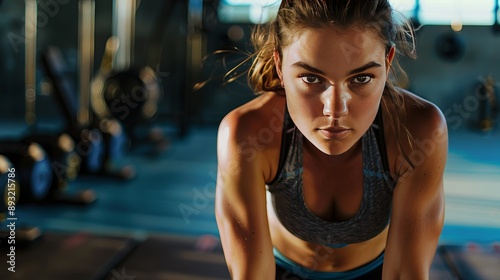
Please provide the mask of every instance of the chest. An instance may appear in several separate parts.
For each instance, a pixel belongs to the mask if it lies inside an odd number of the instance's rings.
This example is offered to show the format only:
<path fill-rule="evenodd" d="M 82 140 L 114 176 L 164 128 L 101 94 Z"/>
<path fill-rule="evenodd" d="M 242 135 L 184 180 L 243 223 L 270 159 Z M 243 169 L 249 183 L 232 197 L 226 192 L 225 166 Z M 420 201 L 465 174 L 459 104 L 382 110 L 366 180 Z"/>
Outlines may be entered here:
<path fill-rule="evenodd" d="M 361 151 L 349 160 L 338 164 L 327 164 L 319 162 L 310 154 L 306 152 L 303 155 L 303 171 L 302 176 L 303 184 L 302 189 L 305 204 L 310 211 L 321 219 L 332 222 L 344 221 L 354 217 L 360 208 L 363 196 L 363 164 Z"/>

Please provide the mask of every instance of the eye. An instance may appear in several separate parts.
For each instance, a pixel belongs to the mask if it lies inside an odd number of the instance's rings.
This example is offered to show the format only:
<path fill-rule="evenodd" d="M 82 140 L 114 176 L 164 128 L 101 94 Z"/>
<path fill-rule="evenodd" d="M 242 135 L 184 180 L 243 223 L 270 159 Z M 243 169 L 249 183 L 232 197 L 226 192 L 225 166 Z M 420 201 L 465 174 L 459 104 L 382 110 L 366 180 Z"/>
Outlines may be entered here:
<path fill-rule="evenodd" d="M 365 84 L 370 82 L 371 81 L 373 77 L 370 75 L 361 75 L 354 77 L 353 82 L 353 83 L 358 84 Z"/>
<path fill-rule="evenodd" d="M 321 83 L 321 81 L 317 76 L 311 75 L 303 75 L 299 77 L 301 78 L 301 80 L 307 84 L 316 84 Z"/>

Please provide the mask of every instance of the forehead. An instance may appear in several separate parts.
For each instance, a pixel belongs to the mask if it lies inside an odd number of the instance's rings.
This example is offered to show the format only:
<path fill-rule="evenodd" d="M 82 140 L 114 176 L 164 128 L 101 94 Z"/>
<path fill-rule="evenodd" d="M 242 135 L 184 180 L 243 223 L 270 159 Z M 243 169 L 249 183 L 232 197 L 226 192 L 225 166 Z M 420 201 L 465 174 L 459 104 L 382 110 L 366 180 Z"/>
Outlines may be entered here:
<path fill-rule="evenodd" d="M 369 61 L 383 62 L 385 55 L 385 45 L 376 33 L 370 29 L 353 27 L 344 29 L 333 27 L 324 27 L 322 28 L 308 28 L 297 34 L 291 44 L 283 49 L 283 65 L 292 64 L 298 61 L 302 61 L 315 66 L 321 69 L 327 69 L 332 66 L 354 68 L 359 64 L 363 64 Z"/>

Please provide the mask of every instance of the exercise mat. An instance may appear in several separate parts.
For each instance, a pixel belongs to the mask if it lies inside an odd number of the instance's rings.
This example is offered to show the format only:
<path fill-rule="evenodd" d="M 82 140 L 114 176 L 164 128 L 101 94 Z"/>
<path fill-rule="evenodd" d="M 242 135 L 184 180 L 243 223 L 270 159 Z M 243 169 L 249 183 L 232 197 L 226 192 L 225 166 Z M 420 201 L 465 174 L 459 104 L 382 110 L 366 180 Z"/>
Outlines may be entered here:
<path fill-rule="evenodd" d="M 106 280 L 119 279 L 178 280 L 230 280 L 219 239 L 211 235 L 204 235 L 197 237 L 188 237 L 166 236 L 161 236 L 151 236 L 136 247 L 126 260 L 115 267 L 107 276 Z"/>
<path fill-rule="evenodd" d="M 135 243 L 134 239 L 100 236 L 81 232 L 79 233 L 43 233 L 41 237 L 29 245 L 15 247 L 15 272 L 8 269 L 12 267 L 8 260 L 11 248 L 9 244 L 1 244 L 0 254 L 0 279 L 19 280 L 31 279 L 44 280 L 64 279 L 79 280 L 94 280 L 101 279 L 118 263 L 126 256 L 133 247 Z"/>

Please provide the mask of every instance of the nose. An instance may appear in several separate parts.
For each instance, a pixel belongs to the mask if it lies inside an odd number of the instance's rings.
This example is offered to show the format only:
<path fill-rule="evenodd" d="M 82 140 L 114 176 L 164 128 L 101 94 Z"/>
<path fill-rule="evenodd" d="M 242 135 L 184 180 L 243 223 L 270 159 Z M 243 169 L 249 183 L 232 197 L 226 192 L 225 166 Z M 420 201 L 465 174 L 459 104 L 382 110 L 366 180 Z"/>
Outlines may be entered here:
<path fill-rule="evenodd" d="M 335 86 L 330 86 L 328 90 L 325 92 L 323 104 L 323 115 L 334 118 L 334 119 L 338 119 L 348 114 L 348 109 L 347 102 L 349 98 L 348 94 L 344 90 L 340 88 L 336 88 Z"/>

